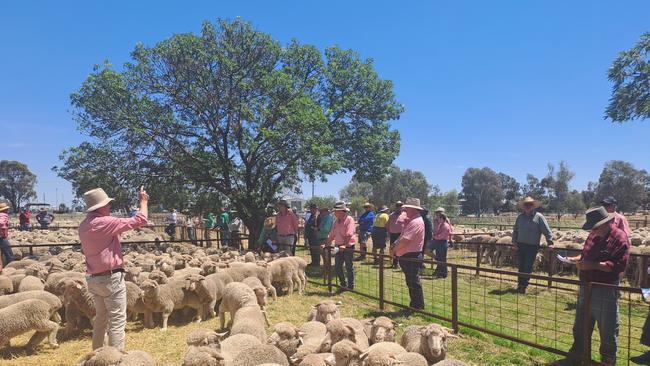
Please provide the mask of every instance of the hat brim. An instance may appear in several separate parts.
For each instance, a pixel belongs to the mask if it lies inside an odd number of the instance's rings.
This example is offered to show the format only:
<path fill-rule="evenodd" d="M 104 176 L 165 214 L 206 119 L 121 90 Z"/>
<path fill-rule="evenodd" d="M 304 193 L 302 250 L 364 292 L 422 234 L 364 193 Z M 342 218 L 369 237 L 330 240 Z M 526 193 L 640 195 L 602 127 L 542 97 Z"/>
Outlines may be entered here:
<path fill-rule="evenodd" d="M 592 229 L 600 226 L 608 222 L 613 220 L 615 217 L 615 213 L 609 213 L 607 217 L 599 221 L 595 222 L 586 221 L 583 225 L 582 228 L 584 230 L 592 230 Z"/>
<path fill-rule="evenodd" d="M 528 204 L 532 204 L 534 208 L 538 208 L 541 207 L 541 203 L 539 201 L 535 200 L 533 201 L 525 201 L 527 202 L 521 201 L 518 204 L 519 209 L 520 208 L 524 208 L 523 207 Z"/>
<path fill-rule="evenodd" d="M 332 211 L 343 211 L 348 212 L 351 210 L 348 208 L 333 208 Z"/>
<path fill-rule="evenodd" d="M 377 212 L 387 212 L 388 210 L 388 208 L 383 208 L 385 209 L 381 209 Z"/>
<path fill-rule="evenodd" d="M 115 200 L 114 198 L 107 197 L 107 198 L 96 204 L 86 209 L 85 213 L 89 213 L 107 205 Z"/>
<path fill-rule="evenodd" d="M 423 211 L 425 209 L 419 206 L 405 204 L 400 207 L 405 208 L 412 208 Z"/>

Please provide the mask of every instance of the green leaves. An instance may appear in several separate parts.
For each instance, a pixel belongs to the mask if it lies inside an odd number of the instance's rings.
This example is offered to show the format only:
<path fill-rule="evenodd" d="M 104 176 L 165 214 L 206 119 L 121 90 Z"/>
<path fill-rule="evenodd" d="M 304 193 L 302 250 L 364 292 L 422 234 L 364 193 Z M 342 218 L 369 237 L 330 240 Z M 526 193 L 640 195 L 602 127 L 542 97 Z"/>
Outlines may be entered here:
<path fill-rule="evenodd" d="M 18 161 L 8 160 L 0 160 L 0 196 L 9 201 L 12 211 L 17 212 L 19 207 L 31 199 L 36 198 L 36 194 L 34 188 L 36 181 L 36 176 L 30 171 L 26 165 Z"/>

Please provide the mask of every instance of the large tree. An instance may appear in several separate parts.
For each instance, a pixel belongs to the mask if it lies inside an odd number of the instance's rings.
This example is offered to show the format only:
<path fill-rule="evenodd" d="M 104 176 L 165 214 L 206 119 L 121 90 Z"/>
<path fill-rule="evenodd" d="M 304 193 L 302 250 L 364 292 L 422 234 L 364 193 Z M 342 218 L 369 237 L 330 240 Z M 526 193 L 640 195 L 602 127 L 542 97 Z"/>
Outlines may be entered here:
<path fill-rule="evenodd" d="M 609 80 L 613 83 L 612 95 L 608 106 L 606 110 L 606 117 L 615 122 L 621 123 L 630 120 L 650 118 L 650 32 L 642 35 L 638 43 L 631 49 L 621 52 L 608 71 Z"/>
<path fill-rule="evenodd" d="M 325 49 L 324 54 L 314 47 L 294 41 L 282 46 L 269 35 L 254 29 L 249 23 L 238 18 L 233 21 L 219 20 L 216 24 L 205 22 L 199 34 L 177 34 L 150 47 L 138 44 L 132 53 L 133 60 L 118 71 L 107 65 L 95 69 L 71 98 L 79 128 L 94 139 L 106 144 L 116 156 L 156 168 L 150 172 L 161 176 L 180 175 L 190 183 L 204 185 L 224 196 L 239 213 L 253 234 L 258 233 L 264 218 L 264 207 L 283 189 L 295 186 L 304 177 L 309 180 L 322 179 L 329 174 L 352 171 L 358 181 L 371 181 L 381 178 L 399 151 L 399 133 L 390 129 L 390 121 L 399 118 L 404 108 L 395 99 L 392 82 L 379 78 L 370 59 L 361 59 L 357 53 L 334 46 Z"/>
<path fill-rule="evenodd" d="M 36 194 L 34 188 L 36 181 L 36 176 L 28 169 L 27 165 L 17 161 L 7 160 L 0 160 L 0 196 L 7 200 L 11 205 L 15 213 L 21 205 L 31 199 L 36 198 Z"/>
<path fill-rule="evenodd" d="M 607 196 L 614 196 L 618 202 L 618 208 L 623 211 L 634 211 L 645 203 L 650 185 L 650 179 L 646 170 L 638 170 L 629 162 L 614 160 L 605 163 L 603 170 L 600 175 L 598 183 L 595 190 L 595 197 L 594 201 L 598 202 Z"/>
<path fill-rule="evenodd" d="M 558 168 L 551 164 L 548 164 L 548 171 L 546 177 L 541 182 L 542 186 L 546 188 L 548 193 L 548 209 L 556 213 L 558 217 L 567 212 L 568 207 L 569 189 L 569 184 L 575 175 L 575 173 L 571 171 L 565 161 L 560 161 Z"/>
<path fill-rule="evenodd" d="M 504 194 L 501 184 L 501 180 L 497 172 L 489 168 L 486 167 L 482 168 L 470 168 L 466 170 L 462 178 L 462 189 L 461 193 L 462 197 L 465 201 L 463 205 L 463 211 L 466 213 L 473 213 L 480 217 L 484 213 L 490 211 L 494 211 L 503 204 Z"/>
<path fill-rule="evenodd" d="M 365 185 L 354 180 L 343 188 L 340 193 L 342 199 L 355 203 L 355 198 L 362 198 L 378 206 L 383 205 L 389 206 L 398 200 L 404 201 L 406 198 L 411 197 L 419 198 L 424 204 L 431 193 L 433 187 L 429 184 L 426 178 L 422 172 L 405 169 L 403 170 L 396 166 L 392 166 L 384 177 L 370 185 Z"/>
<path fill-rule="evenodd" d="M 540 180 L 532 174 L 527 174 L 526 180 L 526 184 L 522 188 L 522 196 L 529 196 L 542 202 L 545 204 L 547 203 L 546 189 Z"/>
<path fill-rule="evenodd" d="M 517 203 L 521 196 L 521 186 L 519 182 L 514 178 L 504 173 L 499 173 L 499 177 L 502 189 L 504 193 L 504 203 L 501 208 L 501 211 L 508 212 L 516 211 Z"/>

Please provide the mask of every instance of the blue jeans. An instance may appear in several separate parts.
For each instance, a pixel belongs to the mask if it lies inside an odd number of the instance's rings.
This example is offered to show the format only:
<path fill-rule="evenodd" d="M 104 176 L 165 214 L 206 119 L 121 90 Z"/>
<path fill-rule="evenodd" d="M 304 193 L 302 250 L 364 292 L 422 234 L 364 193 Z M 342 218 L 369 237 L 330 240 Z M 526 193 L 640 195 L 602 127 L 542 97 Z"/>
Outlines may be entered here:
<path fill-rule="evenodd" d="M 5 260 L 3 261 L 5 266 L 9 263 L 13 261 L 13 255 L 10 244 L 7 238 L 0 238 L 0 250 L 2 257 Z"/>
<path fill-rule="evenodd" d="M 409 307 L 417 309 L 424 309 L 424 303 L 423 292 L 420 279 L 420 275 L 422 264 L 421 262 L 405 260 L 406 258 L 411 259 L 423 260 L 423 256 L 421 252 L 414 252 L 412 253 L 407 253 L 400 257 L 399 258 L 399 264 L 405 275 L 406 283 L 409 290 L 410 302 Z"/>
<path fill-rule="evenodd" d="M 338 252 L 335 256 L 335 272 L 339 280 L 339 285 L 342 287 L 346 287 L 352 289 L 354 288 L 355 281 L 354 272 L 355 274 L 353 263 L 354 245 Z M 343 265 L 345 265 L 345 274 L 343 269 Z M 347 282 L 346 279 L 346 274 L 347 276 Z"/>
<path fill-rule="evenodd" d="M 518 253 L 518 264 L 519 262 L 518 272 L 523 273 L 532 273 L 533 265 L 540 246 L 517 243 Z M 520 275 L 518 278 L 518 288 L 527 288 L 530 280 L 530 276 Z"/>
<path fill-rule="evenodd" d="M 20 227 L 20 231 L 31 231 L 31 224 L 21 224 Z"/>
<path fill-rule="evenodd" d="M 448 242 L 447 240 L 432 240 L 432 252 L 435 252 L 435 261 L 445 263 L 447 262 Z M 438 263 L 435 271 L 434 275 L 446 278 L 448 274 L 447 265 Z"/>
<path fill-rule="evenodd" d="M 603 360 L 608 359 L 615 359 L 617 350 L 617 341 L 619 330 L 619 308 L 618 304 L 619 292 L 616 290 L 596 287 L 592 287 L 591 300 L 590 298 L 591 309 L 589 329 L 589 334 L 584 334 L 584 324 L 585 318 L 584 309 L 586 285 L 581 285 L 578 296 L 576 314 L 573 329 L 574 342 L 569 352 L 576 355 L 582 354 L 583 348 L 583 341 L 585 337 L 591 337 L 595 323 L 597 323 L 601 342 L 599 351 Z"/>

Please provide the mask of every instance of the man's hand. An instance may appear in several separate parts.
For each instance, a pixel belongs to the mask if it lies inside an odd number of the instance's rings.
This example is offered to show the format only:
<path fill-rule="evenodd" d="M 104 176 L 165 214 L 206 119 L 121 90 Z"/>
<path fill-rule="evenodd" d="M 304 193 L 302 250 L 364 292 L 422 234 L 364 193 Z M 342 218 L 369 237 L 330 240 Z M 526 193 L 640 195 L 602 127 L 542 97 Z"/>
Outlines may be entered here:
<path fill-rule="evenodd" d="M 579 261 L 581 262 L 577 262 L 576 265 L 579 270 L 591 270 L 595 269 L 596 265 L 595 263 L 589 262 Z"/>
<path fill-rule="evenodd" d="M 346 250 L 348 248 L 344 245 L 340 245 L 339 248 L 340 251 L 342 252 Z"/>
<path fill-rule="evenodd" d="M 142 202 L 148 202 L 149 198 L 149 196 L 145 190 L 144 191 L 144 186 L 142 186 L 140 187 L 139 196 L 139 201 Z"/>

